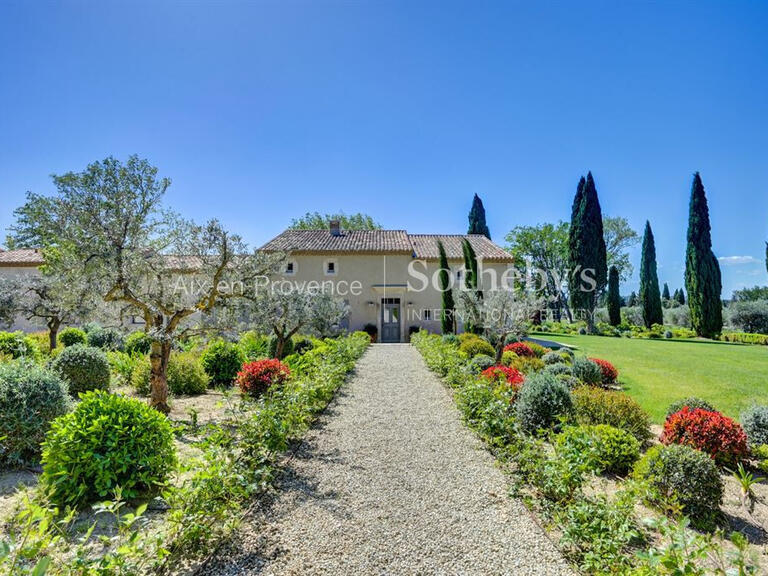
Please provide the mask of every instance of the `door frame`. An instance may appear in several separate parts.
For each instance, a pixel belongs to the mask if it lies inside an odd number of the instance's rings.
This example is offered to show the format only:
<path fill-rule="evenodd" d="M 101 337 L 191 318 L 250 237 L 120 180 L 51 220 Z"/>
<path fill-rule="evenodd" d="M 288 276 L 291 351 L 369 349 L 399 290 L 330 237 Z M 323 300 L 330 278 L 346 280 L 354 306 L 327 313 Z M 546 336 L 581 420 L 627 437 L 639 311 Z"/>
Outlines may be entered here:
<path fill-rule="evenodd" d="M 402 303 L 400 298 L 389 297 L 389 298 L 382 297 L 380 301 L 380 312 L 379 317 L 380 329 L 379 333 L 381 337 L 379 341 L 382 343 L 400 343 L 402 340 L 402 329 L 403 325 L 402 314 Z M 393 340 L 385 340 L 384 335 L 384 314 L 387 307 L 394 308 L 396 307 L 398 320 L 397 325 L 397 338 Z"/>

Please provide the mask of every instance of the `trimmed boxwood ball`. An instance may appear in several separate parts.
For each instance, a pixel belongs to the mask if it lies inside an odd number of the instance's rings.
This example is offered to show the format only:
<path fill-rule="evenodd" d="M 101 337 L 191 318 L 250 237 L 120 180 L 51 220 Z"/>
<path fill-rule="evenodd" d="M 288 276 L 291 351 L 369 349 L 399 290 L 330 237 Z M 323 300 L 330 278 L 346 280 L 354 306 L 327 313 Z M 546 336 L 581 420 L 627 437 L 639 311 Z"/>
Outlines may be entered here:
<path fill-rule="evenodd" d="M 235 344 L 221 340 L 217 340 L 209 345 L 207 349 L 203 352 L 201 359 L 201 363 L 205 371 L 211 379 L 211 383 L 215 385 L 231 385 L 239 372 L 245 360 L 245 356 L 240 348 Z"/>
<path fill-rule="evenodd" d="M 468 338 L 460 339 L 461 343 L 459 347 L 460 351 L 465 354 L 468 358 L 472 358 L 480 354 L 482 354 L 494 357 L 496 352 L 493 346 L 488 342 L 477 336 Z"/>
<path fill-rule="evenodd" d="M 724 488 L 719 472 L 713 460 L 707 455 L 688 446 L 681 445 L 653 446 L 635 465 L 633 475 L 636 480 L 647 482 L 656 493 L 650 500 L 664 507 L 669 499 L 676 501 L 682 508 L 683 513 L 690 517 L 693 526 L 705 530 L 715 529 L 719 515 L 719 507 L 722 501 Z"/>
<path fill-rule="evenodd" d="M 110 383 L 110 369 L 107 357 L 101 349 L 76 344 L 65 348 L 51 363 L 51 368 L 62 376 L 68 385 L 70 394 L 74 396 L 92 390 L 108 390 Z"/>
<path fill-rule="evenodd" d="M 19 360 L 0 365 L 0 445 L 0 467 L 13 467 L 36 462 L 40 453 L 40 447 L 51 421 L 71 410 L 71 401 L 68 394 L 67 385 L 57 373 L 25 360 Z"/>
<path fill-rule="evenodd" d="M 530 376 L 520 390 L 516 402 L 516 412 L 519 425 L 524 432 L 533 433 L 540 429 L 556 427 L 560 417 L 568 415 L 572 409 L 572 402 L 570 392 L 567 385 L 550 374 L 538 373 Z"/>
<path fill-rule="evenodd" d="M 566 364 L 561 363 L 559 364 L 549 364 L 544 368 L 544 372 L 555 375 L 559 375 L 563 374 L 568 375 L 572 375 L 573 371 L 572 367 Z"/>
<path fill-rule="evenodd" d="M 609 425 L 582 425 L 574 427 L 566 427 L 564 431 L 558 435 L 556 442 L 558 453 L 575 463 L 584 462 L 588 469 L 597 473 L 608 473 L 624 474 L 628 472 L 639 457 L 640 449 L 640 444 L 634 436 L 627 432 Z"/>
<path fill-rule="evenodd" d="M 130 333 L 125 340 L 125 352 L 129 354 L 147 354 L 150 352 L 151 344 L 151 339 L 144 331 L 135 331 Z"/>
<path fill-rule="evenodd" d="M 653 437 L 650 428 L 651 422 L 649 416 L 635 400 L 626 393 L 587 386 L 581 386 L 573 391 L 572 396 L 574 404 L 574 419 L 577 423 L 593 425 L 600 424 L 607 424 L 629 432 L 643 445 Z"/>
<path fill-rule="evenodd" d="M 67 347 L 78 344 L 83 344 L 84 346 L 87 342 L 87 335 L 85 331 L 81 329 L 73 327 L 69 327 L 60 331 L 58 335 L 58 342 L 65 347 Z"/>
<path fill-rule="evenodd" d="M 701 409 L 713 412 L 718 411 L 712 404 L 698 397 L 689 397 L 674 402 L 668 407 L 665 419 L 675 413 L 680 412 L 686 405 L 690 410 Z"/>
<path fill-rule="evenodd" d="M 87 337 L 88 345 L 105 350 L 116 350 L 121 351 L 124 349 L 125 343 L 124 336 L 119 330 L 112 328 L 99 328 L 88 332 Z"/>
<path fill-rule="evenodd" d="M 116 487 L 120 487 L 124 498 L 131 499 L 156 493 L 165 482 L 176 464 L 176 459 L 172 428 L 168 419 L 142 401 L 100 391 L 85 393 L 74 411 L 54 421 L 43 445 L 41 483 L 47 488 L 54 504 L 77 506 L 114 497 Z"/>
<path fill-rule="evenodd" d="M 478 374 L 495 364 L 494 358 L 488 355 L 483 354 L 479 354 L 471 359 L 468 363 L 468 367 L 469 371 L 473 374 Z"/>
<path fill-rule="evenodd" d="M 741 413 L 740 417 L 740 421 L 746 433 L 749 444 L 752 447 L 763 445 L 768 445 L 768 406 L 764 405 L 753 405 Z"/>
<path fill-rule="evenodd" d="M 585 357 L 576 357 L 573 362 L 573 375 L 586 384 L 598 386 L 602 384 L 603 377 L 601 369 L 596 363 Z"/>

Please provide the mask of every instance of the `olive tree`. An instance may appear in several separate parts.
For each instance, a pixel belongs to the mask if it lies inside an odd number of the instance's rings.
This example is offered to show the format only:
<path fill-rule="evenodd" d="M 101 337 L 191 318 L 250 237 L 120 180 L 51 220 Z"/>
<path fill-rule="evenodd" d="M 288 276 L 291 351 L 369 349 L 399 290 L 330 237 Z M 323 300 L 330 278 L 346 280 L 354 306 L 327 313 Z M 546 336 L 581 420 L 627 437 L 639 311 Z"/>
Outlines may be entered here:
<path fill-rule="evenodd" d="M 150 404 L 163 413 L 169 412 L 166 372 L 172 345 L 184 323 L 198 313 L 209 313 L 224 299 L 235 296 L 256 277 L 265 273 L 260 259 L 248 254 L 240 237 L 226 231 L 216 219 L 198 226 L 163 207 L 162 198 L 171 183 L 170 178 L 158 178 L 158 170 L 143 159 L 132 155 L 125 163 L 111 157 L 89 165 L 84 171 L 52 176 L 57 193 L 50 196 L 29 193 L 25 204 L 16 211 L 17 222 L 13 229 L 17 244 L 41 246 L 49 249 L 51 265 L 57 265 L 60 258 L 79 263 L 79 271 L 105 302 L 125 306 L 143 319 L 152 342 L 151 353 Z"/>

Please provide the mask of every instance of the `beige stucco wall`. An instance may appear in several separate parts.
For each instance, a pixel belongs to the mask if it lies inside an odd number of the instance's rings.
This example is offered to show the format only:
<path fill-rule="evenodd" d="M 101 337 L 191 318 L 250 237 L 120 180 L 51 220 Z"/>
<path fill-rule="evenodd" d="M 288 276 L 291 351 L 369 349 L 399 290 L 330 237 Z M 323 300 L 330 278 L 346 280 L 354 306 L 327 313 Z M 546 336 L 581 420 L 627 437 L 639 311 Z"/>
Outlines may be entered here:
<path fill-rule="evenodd" d="M 31 277 L 39 275 L 39 270 L 33 266 L 0 266 L 0 278 L 27 277 Z M 45 324 L 39 320 L 28 321 L 24 316 L 17 316 L 9 329 L 13 331 L 21 330 L 27 332 L 39 331 L 46 329 Z"/>
<path fill-rule="evenodd" d="M 407 341 L 409 326 L 418 326 L 434 332 L 440 332 L 441 293 L 437 288 L 436 275 L 438 268 L 438 261 L 416 260 L 409 255 L 342 254 L 334 256 L 307 254 L 294 254 L 287 259 L 294 262 L 295 270 L 293 275 L 286 274 L 281 277 L 301 287 L 309 282 L 325 282 L 323 286 L 348 303 L 350 311 L 348 325 L 349 330 L 360 330 L 367 323 L 376 324 L 381 335 L 381 303 L 383 298 L 399 298 L 401 303 L 401 341 Z M 490 287 L 493 272 L 500 283 L 504 273 L 511 265 L 504 263 L 481 263 L 485 273 L 482 287 Z M 450 264 L 453 279 L 458 285 L 457 272 L 461 271 L 463 281 L 463 260 L 450 260 Z M 329 259 L 336 263 L 336 273 L 332 275 L 325 273 Z M 432 320 L 426 320 L 424 310 L 431 310 Z"/>

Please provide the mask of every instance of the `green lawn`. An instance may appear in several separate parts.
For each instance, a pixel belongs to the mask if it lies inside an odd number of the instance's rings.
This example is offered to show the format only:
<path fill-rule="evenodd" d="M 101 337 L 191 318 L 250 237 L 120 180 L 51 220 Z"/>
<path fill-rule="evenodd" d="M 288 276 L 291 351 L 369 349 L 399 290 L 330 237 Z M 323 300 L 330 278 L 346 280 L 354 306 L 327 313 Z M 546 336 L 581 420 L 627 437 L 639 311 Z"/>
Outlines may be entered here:
<path fill-rule="evenodd" d="M 542 333 L 531 336 L 557 341 L 576 347 L 583 353 L 611 361 L 620 372 L 620 380 L 626 391 L 648 411 L 655 422 L 662 423 L 668 406 L 673 401 L 689 396 L 698 396 L 710 402 L 728 416 L 738 418 L 740 411 L 754 402 L 768 404 L 768 347 L 693 340 L 650 340 L 588 336 L 558 335 Z"/>

